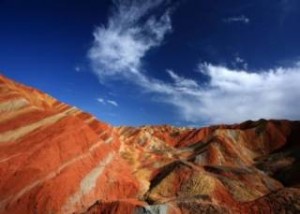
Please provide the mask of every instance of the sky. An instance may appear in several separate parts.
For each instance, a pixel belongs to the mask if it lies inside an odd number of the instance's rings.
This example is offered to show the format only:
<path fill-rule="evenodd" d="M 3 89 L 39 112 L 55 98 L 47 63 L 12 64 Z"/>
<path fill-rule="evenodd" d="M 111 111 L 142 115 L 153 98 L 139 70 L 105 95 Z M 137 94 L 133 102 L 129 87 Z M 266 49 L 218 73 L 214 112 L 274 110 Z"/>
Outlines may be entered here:
<path fill-rule="evenodd" d="M 177 126 L 204 126 L 213 124 L 234 123 L 263 118 L 300 120 L 300 2 L 296 0 L 127 0 L 0 0 L 0 72 L 6 76 L 27 85 L 35 87 L 51 95 L 61 101 L 77 107 L 94 115 L 101 120 L 116 125 L 128 125 L 169 124 Z"/>

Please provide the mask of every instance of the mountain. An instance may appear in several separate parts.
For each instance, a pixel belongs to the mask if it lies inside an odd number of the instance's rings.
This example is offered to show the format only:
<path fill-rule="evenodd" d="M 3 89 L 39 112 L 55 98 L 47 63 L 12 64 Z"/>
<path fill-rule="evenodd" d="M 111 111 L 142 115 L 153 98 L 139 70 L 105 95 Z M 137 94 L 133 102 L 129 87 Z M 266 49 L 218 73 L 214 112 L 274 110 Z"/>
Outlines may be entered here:
<path fill-rule="evenodd" d="M 204 128 L 181 128 L 170 126 L 114 127 L 98 120 L 91 115 L 61 102 L 42 92 L 15 82 L 0 75 L 0 213 L 144 213 L 223 213 L 300 213 L 300 121 L 271 120 L 247 121 L 241 124 L 212 126 Z"/>

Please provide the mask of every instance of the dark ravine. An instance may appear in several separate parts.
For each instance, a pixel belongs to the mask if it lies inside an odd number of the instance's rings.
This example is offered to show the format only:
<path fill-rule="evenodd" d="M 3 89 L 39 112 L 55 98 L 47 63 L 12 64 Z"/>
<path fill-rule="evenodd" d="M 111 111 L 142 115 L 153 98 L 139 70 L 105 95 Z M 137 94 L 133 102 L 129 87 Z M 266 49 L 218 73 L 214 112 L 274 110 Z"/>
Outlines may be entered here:
<path fill-rule="evenodd" d="M 91 115 L 61 102 L 38 90 L 15 82 L 0 75 L 0 213 L 126 213 L 163 213 L 172 214 L 195 213 L 300 213 L 300 121 L 271 120 L 247 121 L 241 124 L 213 126 L 199 129 L 191 128 L 181 128 L 170 126 L 114 127 L 98 120 Z"/>

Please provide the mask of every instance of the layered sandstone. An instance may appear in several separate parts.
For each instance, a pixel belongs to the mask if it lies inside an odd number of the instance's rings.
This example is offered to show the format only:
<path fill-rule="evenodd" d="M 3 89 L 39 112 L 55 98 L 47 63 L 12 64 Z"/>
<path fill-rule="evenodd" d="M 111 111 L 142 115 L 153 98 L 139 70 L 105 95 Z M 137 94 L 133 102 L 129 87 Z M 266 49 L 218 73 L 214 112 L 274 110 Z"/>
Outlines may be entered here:
<path fill-rule="evenodd" d="M 97 121 L 94 117 L 75 108 L 59 102 L 53 98 L 39 91 L 16 83 L 2 76 L 0 80 L 0 200 L 0 213 L 64 213 L 83 212 L 98 199 L 107 200 L 116 200 L 123 198 L 136 197 L 139 185 L 127 163 L 122 160 L 119 154 L 120 141 L 114 128 L 107 124 Z"/>
<path fill-rule="evenodd" d="M 76 108 L 60 102 L 48 95 L 37 90 L 17 83 L 0 75 L 0 213 L 208 213 L 296 213 L 300 211 L 300 121 L 270 120 L 248 121 L 238 125 L 223 125 L 197 129 L 167 126 L 113 127 Z"/>

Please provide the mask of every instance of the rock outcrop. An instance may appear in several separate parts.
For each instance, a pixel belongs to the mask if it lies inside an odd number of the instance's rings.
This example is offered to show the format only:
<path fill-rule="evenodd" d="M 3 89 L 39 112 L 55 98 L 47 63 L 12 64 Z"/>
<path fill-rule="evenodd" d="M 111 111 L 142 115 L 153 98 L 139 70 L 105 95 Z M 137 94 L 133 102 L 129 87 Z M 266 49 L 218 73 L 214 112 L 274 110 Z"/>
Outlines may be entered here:
<path fill-rule="evenodd" d="M 236 125 L 223 125 L 197 129 L 193 128 L 180 128 L 169 126 L 115 127 L 100 121 L 91 115 L 76 108 L 60 102 L 48 95 L 37 90 L 17 83 L 0 75 L 0 213 L 177 213 L 300 213 L 300 121 L 270 120 L 249 121 Z"/>

